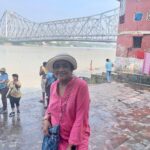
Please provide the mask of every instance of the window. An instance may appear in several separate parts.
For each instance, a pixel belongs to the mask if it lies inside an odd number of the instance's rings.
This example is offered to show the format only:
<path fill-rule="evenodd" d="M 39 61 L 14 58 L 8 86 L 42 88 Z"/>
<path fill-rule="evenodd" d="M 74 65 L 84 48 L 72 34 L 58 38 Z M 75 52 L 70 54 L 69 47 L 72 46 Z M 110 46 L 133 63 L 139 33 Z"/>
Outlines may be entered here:
<path fill-rule="evenodd" d="M 119 23 L 122 24 L 125 22 L 125 12 L 126 4 L 126 0 L 120 0 L 120 14 Z"/>
<path fill-rule="evenodd" d="M 136 37 L 133 37 L 133 48 L 141 48 L 142 42 L 142 37 L 138 36 L 134 36 Z"/>
<path fill-rule="evenodd" d="M 134 17 L 135 21 L 141 21 L 143 16 L 144 15 L 140 12 L 136 12 L 135 15 L 135 19 Z"/>
<path fill-rule="evenodd" d="M 125 22 L 125 15 L 121 16 L 119 18 L 119 23 L 122 24 Z"/>

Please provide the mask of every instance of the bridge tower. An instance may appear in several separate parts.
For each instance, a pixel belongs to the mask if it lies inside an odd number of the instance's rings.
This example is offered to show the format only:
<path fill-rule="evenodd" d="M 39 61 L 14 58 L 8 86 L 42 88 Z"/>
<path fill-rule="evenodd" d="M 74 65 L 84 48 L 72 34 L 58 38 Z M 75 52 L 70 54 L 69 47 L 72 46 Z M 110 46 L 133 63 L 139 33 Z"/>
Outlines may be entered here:
<path fill-rule="evenodd" d="M 116 60 L 116 64 L 118 64 L 115 69 L 126 71 L 132 73 L 130 72 L 137 73 L 143 73 L 143 69 L 145 66 L 143 65 L 149 65 L 149 73 L 150 75 L 150 1 L 148 0 L 118 0 L 120 3 L 120 9 L 119 26 L 118 30 L 117 47 L 116 56 L 117 56 Z M 148 63 L 149 60 L 149 64 Z"/>

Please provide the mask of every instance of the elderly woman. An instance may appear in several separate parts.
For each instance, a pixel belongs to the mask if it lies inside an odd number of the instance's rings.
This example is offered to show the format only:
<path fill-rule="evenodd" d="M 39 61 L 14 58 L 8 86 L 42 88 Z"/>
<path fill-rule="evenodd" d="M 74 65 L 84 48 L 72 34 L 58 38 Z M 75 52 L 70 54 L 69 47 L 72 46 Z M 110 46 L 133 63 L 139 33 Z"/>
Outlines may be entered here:
<path fill-rule="evenodd" d="M 43 129 L 44 134 L 47 135 L 48 133 L 48 127 L 60 124 L 60 137 L 59 150 L 70 150 L 73 148 L 71 147 L 76 147 L 76 150 L 88 150 L 88 145 L 90 133 L 89 121 L 89 96 L 88 87 L 85 81 L 73 76 L 73 70 L 77 69 L 77 63 L 75 59 L 71 56 L 67 54 L 61 54 L 63 55 L 58 55 L 49 60 L 47 66 L 48 70 L 53 71 L 56 76 L 58 80 L 53 83 L 50 90 L 51 95 L 50 96 L 50 102 L 48 107 L 44 118 Z"/>

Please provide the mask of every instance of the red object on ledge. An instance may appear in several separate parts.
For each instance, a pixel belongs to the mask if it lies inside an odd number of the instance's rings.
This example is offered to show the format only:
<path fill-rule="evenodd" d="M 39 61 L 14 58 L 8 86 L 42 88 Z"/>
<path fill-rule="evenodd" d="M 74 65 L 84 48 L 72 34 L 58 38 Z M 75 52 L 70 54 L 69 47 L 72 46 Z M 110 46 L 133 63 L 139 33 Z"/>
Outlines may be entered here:
<path fill-rule="evenodd" d="M 136 58 L 140 59 L 144 59 L 144 51 L 142 50 L 137 50 L 135 53 Z"/>

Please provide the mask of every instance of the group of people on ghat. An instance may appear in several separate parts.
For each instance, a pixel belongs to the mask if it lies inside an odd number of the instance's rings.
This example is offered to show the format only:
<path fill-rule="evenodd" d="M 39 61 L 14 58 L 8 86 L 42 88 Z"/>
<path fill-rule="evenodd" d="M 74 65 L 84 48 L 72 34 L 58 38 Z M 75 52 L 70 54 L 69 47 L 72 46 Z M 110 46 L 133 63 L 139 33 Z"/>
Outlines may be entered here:
<path fill-rule="evenodd" d="M 19 106 L 20 106 L 21 93 L 20 89 L 21 87 L 21 83 L 20 83 L 18 74 L 14 73 L 13 75 L 12 73 L 12 80 L 9 80 L 8 75 L 5 68 L 1 68 L 0 71 L 0 91 L 2 103 L 2 107 L 0 109 L 0 114 L 6 114 L 8 113 L 7 104 L 7 99 L 11 100 L 10 101 L 11 109 L 12 110 L 9 114 L 9 117 L 11 117 L 15 116 L 15 106 L 16 108 L 16 113 L 19 114 L 20 112 Z"/>
<path fill-rule="evenodd" d="M 59 138 L 58 142 L 55 141 L 54 137 L 56 137 L 56 131 L 52 138 L 52 142 L 48 143 L 47 141 L 45 144 L 43 139 L 42 150 L 88 150 L 89 140 L 90 135 L 89 116 L 89 111 L 90 99 L 88 87 L 86 81 L 77 77 L 72 72 L 77 69 L 77 62 L 75 58 L 68 54 L 60 54 L 53 57 L 49 60 L 47 62 L 43 62 L 43 64 L 40 68 L 39 75 L 41 76 L 42 98 L 40 102 L 44 103 L 45 108 L 46 108 L 44 117 L 43 118 L 43 124 L 42 128 L 44 136 L 45 137 L 49 138 L 52 133 L 50 129 L 57 127 L 58 134 Z M 9 115 L 10 117 L 15 116 L 15 105 L 18 114 L 20 113 L 19 104 L 20 106 L 21 93 L 20 91 L 21 85 L 18 74 L 12 74 L 12 79 L 10 82 L 5 68 L 0 68 L 0 93 L 2 96 L 2 102 L 3 106 L 0 110 L 1 114 L 7 113 L 7 98 L 9 98 L 12 111 Z M 107 78 L 110 83 L 110 79 L 112 63 L 108 60 L 106 60 Z M 48 146 L 45 149 L 45 145 Z"/>

